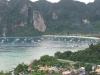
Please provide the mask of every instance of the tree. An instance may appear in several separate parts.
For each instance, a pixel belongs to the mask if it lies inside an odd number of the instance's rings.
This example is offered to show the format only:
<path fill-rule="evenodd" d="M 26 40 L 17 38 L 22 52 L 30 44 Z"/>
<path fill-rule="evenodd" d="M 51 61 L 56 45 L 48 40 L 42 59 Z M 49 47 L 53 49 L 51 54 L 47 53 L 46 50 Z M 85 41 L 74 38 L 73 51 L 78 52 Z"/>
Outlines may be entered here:
<path fill-rule="evenodd" d="M 14 71 L 15 75 L 19 75 L 20 72 L 29 73 L 27 71 L 28 67 L 29 66 L 23 63 L 21 64 L 20 64 L 16 67 Z"/>
<path fill-rule="evenodd" d="M 57 58 L 59 58 L 61 54 L 61 52 L 57 51 L 59 52 L 57 52 L 53 55 Z"/>
<path fill-rule="evenodd" d="M 90 64 L 86 64 L 85 66 L 85 70 L 87 73 L 91 73 L 89 72 L 92 71 L 92 65 Z"/>

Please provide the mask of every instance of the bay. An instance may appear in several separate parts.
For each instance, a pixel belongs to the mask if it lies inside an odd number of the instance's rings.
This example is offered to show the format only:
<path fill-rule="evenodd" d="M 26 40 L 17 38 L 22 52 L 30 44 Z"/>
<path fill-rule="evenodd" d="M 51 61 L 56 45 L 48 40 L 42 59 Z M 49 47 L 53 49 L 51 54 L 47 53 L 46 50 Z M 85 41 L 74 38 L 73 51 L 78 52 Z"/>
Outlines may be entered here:
<path fill-rule="evenodd" d="M 70 51 L 74 52 L 80 50 L 85 50 L 83 49 L 88 48 L 91 43 L 96 44 L 100 42 L 100 40 L 99 39 L 91 38 L 86 38 L 72 37 L 52 36 L 41 36 L 37 37 L 1 37 L 0 40 L 0 70 L 6 71 L 10 71 L 14 68 L 19 64 L 24 62 L 26 64 L 30 64 L 32 60 L 37 59 L 39 59 L 41 56 L 46 55 L 54 56 L 54 53 L 58 51 L 62 52 L 70 50 Z"/>

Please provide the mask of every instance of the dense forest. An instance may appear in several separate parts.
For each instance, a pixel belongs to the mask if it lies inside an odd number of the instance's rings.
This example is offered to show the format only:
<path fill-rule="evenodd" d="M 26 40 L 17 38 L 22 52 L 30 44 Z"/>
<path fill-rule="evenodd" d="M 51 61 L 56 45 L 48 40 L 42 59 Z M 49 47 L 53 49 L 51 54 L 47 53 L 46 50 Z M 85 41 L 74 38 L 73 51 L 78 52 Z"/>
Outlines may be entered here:
<path fill-rule="evenodd" d="M 71 60 L 81 62 L 89 63 L 96 64 L 100 64 L 100 53 L 99 55 L 100 51 L 100 43 L 96 45 L 91 44 L 88 49 L 87 47 L 85 50 L 80 50 L 77 52 L 66 51 L 62 53 L 60 52 L 56 52 L 55 55 L 56 58 L 63 59 Z"/>
<path fill-rule="evenodd" d="M 71 0 L 62 0 L 57 3 L 51 3 L 45 0 L 40 0 L 34 3 L 36 4 L 36 5 L 40 10 L 42 12 L 45 19 L 45 20 L 47 27 L 47 33 L 52 34 L 52 32 L 55 34 L 76 34 L 74 33 L 78 34 L 76 33 L 80 34 L 78 33 L 87 34 L 98 34 L 100 31 L 99 27 L 100 25 L 99 26 L 100 22 L 99 24 L 100 20 L 100 0 L 96 0 L 92 3 L 85 4 L 85 3 L 77 1 Z"/>
<path fill-rule="evenodd" d="M 96 36 L 100 34 L 100 0 L 95 0 L 93 1 L 95 2 L 86 4 L 82 2 L 71 0 L 62 0 L 57 3 L 52 3 L 45 0 L 41 0 L 34 2 L 29 1 L 31 0 L 9 0 L 11 1 L 5 0 L 1 0 L 0 3 L 0 36 L 15 36 L 13 37 L 20 36 L 37 36 L 47 34 L 87 34 L 94 35 Z M 34 15 L 34 11 L 39 11 L 42 16 L 43 19 L 46 26 L 46 30 L 42 32 L 35 28 L 34 26 L 35 22 Z M 36 21 L 42 23 L 44 22 L 41 22 L 41 19 L 37 19 L 40 21 Z M 38 22 L 36 28 L 37 26 L 38 28 Z M 42 27 L 39 28 L 42 29 Z M 39 17 L 38 15 L 37 17 Z"/>

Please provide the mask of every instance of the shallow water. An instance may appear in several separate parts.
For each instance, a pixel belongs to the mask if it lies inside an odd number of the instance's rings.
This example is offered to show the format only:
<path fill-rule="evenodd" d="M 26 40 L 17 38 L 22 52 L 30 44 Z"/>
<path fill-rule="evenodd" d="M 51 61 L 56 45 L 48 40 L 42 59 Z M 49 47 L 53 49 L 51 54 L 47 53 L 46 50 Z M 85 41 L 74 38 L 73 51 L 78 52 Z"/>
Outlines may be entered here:
<path fill-rule="evenodd" d="M 22 38 L 20 37 L 14 38 L 10 37 L 12 38 L 0 38 L 0 70 L 9 71 L 16 67 L 18 64 L 23 62 L 27 64 L 29 64 L 31 61 L 35 59 L 39 59 L 40 57 L 40 56 L 48 54 L 49 55 L 53 56 L 55 52 L 59 51 L 63 52 L 69 50 L 74 52 L 79 50 L 83 50 L 88 47 L 90 46 L 88 45 L 92 43 L 96 44 L 100 42 L 98 39 L 81 38 L 77 38 L 71 37 L 70 38 L 66 37 L 26 37 Z"/>

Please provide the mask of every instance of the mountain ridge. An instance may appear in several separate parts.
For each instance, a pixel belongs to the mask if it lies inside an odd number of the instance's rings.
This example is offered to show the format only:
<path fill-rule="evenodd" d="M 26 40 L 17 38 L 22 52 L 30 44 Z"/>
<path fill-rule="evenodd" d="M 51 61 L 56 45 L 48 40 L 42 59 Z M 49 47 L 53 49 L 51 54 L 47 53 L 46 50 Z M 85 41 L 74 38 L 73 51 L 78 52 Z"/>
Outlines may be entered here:
<path fill-rule="evenodd" d="M 52 30 L 54 33 L 55 34 L 98 34 L 100 33 L 99 24 L 98 22 L 100 21 L 99 9 L 100 5 L 99 7 L 100 0 L 96 0 L 92 3 L 85 4 L 85 3 L 77 1 L 71 0 L 62 0 L 57 3 L 49 3 L 49 5 L 45 5 L 48 3 L 48 1 L 44 0 L 40 0 L 36 2 L 35 3 L 38 8 L 41 8 L 41 12 L 46 14 L 43 14 L 46 19 L 46 22 L 49 22 L 45 25 L 47 25 L 47 29 L 47 32 L 51 32 L 49 33 L 50 35 Z M 54 29 L 51 27 L 52 25 L 54 28 Z M 50 8 L 48 9 L 50 10 L 46 9 L 46 8 Z M 54 22 L 51 24 L 49 23 Z M 47 13 L 44 12 L 47 11 Z M 48 28 L 52 28 L 50 29 L 48 29 Z M 45 9 L 44 6 L 46 7 Z"/>
<path fill-rule="evenodd" d="M 85 3 L 77 1 L 71 0 L 62 0 L 57 3 L 52 3 L 48 1 L 44 0 L 40 0 L 35 2 L 33 2 L 29 0 L 11 0 L 9 1 L 5 0 L 1 0 L 0 3 L 0 35 L 1 37 L 4 36 L 10 37 L 11 36 L 15 37 L 20 36 L 36 36 L 52 34 L 92 34 L 100 34 L 100 4 L 99 6 L 100 1 L 98 0 L 96 0 L 92 3 L 85 4 Z"/>
<path fill-rule="evenodd" d="M 41 33 L 38 31 L 44 32 L 46 28 L 45 23 L 44 25 L 44 21 L 41 14 L 39 13 L 40 11 L 38 9 L 31 1 L 27 0 L 11 0 L 9 1 L 5 0 L 1 0 L 0 3 L 1 3 L 0 6 L 1 4 L 0 13 L 1 18 L 0 22 L 1 20 L 0 25 L 1 26 L 0 29 L 1 31 L 0 32 L 1 36 L 5 36 L 3 37 L 8 36 L 33 36 L 39 34 L 37 33 Z M 34 15 L 33 15 L 34 12 L 36 14 Z M 35 19 L 34 21 L 34 17 L 35 17 Z M 35 15 L 37 15 L 36 17 Z"/>

